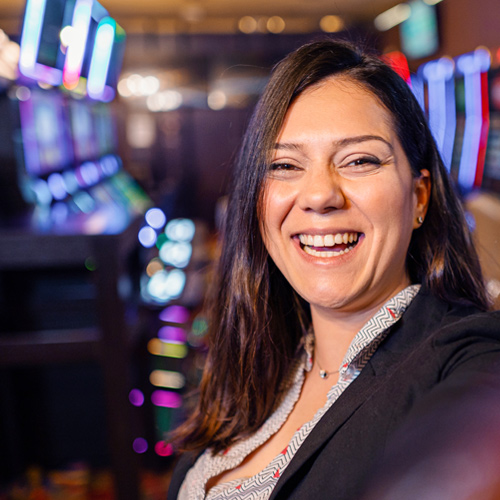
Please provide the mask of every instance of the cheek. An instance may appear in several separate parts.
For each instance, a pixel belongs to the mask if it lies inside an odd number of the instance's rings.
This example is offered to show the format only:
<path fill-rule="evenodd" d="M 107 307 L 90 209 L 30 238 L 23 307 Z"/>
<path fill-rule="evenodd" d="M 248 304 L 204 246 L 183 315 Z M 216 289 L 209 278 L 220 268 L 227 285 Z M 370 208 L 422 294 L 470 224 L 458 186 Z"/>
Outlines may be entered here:
<path fill-rule="evenodd" d="M 356 203 L 372 223 L 377 227 L 386 229 L 394 232 L 394 234 L 404 232 L 407 226 L 412 230 L 413 209 L 415 202 L 415 196 L 412 190 L 408 187 L 407 183 L 403 183 L 399 179 L 393 183 L 387 182 L 378 186 L 371 186 L 371 189 L 367 189 L 358 194 Z"/>
<path fill-rule="evenodd" d="M 291 209 L 293 204 L 293 195 L 289 189 L 281 183 L 271 180 L 266 187 L 263 200 L 264 213 L 263 220 L 265 232 L 268 232 L 267 237 L 272 236 L 268 233 L 275 231 L 279 231 Z"/>

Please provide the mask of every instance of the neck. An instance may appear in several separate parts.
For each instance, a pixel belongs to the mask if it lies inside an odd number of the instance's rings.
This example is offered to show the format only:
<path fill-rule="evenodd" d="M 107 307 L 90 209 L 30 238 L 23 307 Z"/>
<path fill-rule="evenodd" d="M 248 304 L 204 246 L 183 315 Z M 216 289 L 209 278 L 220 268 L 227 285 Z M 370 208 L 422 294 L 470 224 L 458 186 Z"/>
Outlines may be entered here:
<path fill-rule="evenodd" d="M 311 314 L 315 337 L 315 359 L 324 370 L 331 371 L 336 370 L 340 365 L 353 339 L 359 331 L 366 323 L 383 305 L 388 300 L 401 290 L 394 292 L 381 300 L 377 301 L 370 306 L 357 311 L 345 311 L 321 307 L 311 304 Z"/>

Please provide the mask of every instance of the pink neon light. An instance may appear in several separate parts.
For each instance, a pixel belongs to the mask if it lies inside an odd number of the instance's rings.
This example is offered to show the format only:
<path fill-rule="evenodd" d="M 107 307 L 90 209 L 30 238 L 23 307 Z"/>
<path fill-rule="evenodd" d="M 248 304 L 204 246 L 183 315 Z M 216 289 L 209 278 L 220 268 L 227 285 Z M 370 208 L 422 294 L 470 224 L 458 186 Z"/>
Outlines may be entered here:
<path fill-rule="evenodd" d="M 182 404 L 182 399 L 180 395 L 171 391 L 157 390 L 152 393 L 151 398 L 153 405 L 162 407 L 173 408 L 179 408 Z"/>
<path fill-rule="evenodd" d="M 474 181 L 474 187 L 481 187 L 484 170 L 485 159 L 486 153 L 490 122 L 488 91 L 488 75 L 486 71 L 481 74 L 481 107 L 482 121 L 478 155 L 475 178 Z"/>
<path fill-rule="evenodd" d="M 77 0 L 74 11 L 72 23 L 74 33 L 72 38 L 73 42 L 68 46 L 66 55 L 65 64 L 63 70 L 63 83 L 66 88 L 73 89 L 77 86 L 80 77 L 81 69 L 85 53 L 85 49 L 87 40 L 92 8 L 92 0 Z"/>
<path fill-rule="evenodd" d="M 165 456 L 169 456 L 173 454 L 173 448 L 171 444 L 164 441 L 160 441 L 156 443 L 155 447 L 155 451 L 157 455 L 167 457 Z"/>

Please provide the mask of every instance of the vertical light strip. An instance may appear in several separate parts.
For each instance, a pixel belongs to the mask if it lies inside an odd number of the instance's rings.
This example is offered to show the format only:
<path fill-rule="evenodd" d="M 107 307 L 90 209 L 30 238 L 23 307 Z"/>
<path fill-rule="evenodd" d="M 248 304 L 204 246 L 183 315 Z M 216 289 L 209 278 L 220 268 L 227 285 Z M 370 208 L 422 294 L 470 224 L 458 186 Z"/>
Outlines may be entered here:
<path fill-rule="evenodd" d="M 488 75 L 486 71 L 481 73 L 481 85 L 482 107 L 482 123 L 479 148 L 478 159 L 474 183 L 474 187 L 480 188 L 482 183 L 486 153 L 488 138 L 490 124 L 489 101 L 488 79 Z"/>
<path fill-rule="evenodd" d="M 25 13 L 20 49 L 20 54 L 19 65 L 22 72 L 26 71 L 34 71 L 40 40 L 46 3 L 46 0 L 28 0 Z"/>
<path fill-rule="evenodd" d="M 22 74 L 27 77 L 42 81 L 55 86 L 61 84 L 61 70 L 37 63 L 37 59 L 46 6 L 46 0 L 28 0 L 26 5 L 20 46 L 19 69 Z"/>
<path fill-rule="evenodd" d="M 458 176 L 459 185 L 466 191 L 471 190 L 476 184 L 478 169 L 482 171 L 481 158 L 484 163 L 484 155 L 481 155 L 481 146 L 484 141 L 483 137 L 488 129 L 488 121 L 483 118 L 483 99 L 487 97 L 483 95 L 482 73 L 488 71 L 490 64 L 490 55 L 485 49 L 478 49 L 473 53 L 460 56 L 457 60 L 457 67 L 464 77 L 465 99 L 465 124 L 462 151 Z"/>
<path fill-rule="evenodd" d="M 77 0 L 74 11 L 72 22 L 73 32 L 72 41 L 68 47 L 63 72 L 63 83 L 66 88 L 70 90 L 75 88 L 78 84 L 81 72 L 88 35 L 92 9 L 93 0 Z"/>
<path fill-rule="evenodd" d="M 116 31 L 116 22 L 110 17 L 106 17 L 100 21 L 97 30 L 92 55 L 89 72 L 87 86 L 88 95 L 92 98 L 102 100 L 104 97 L 106 84 Z"/>
<path fill-rule="evenodd" d="M 453 61 L 447 58 L 443 58 L 427 63 L 423 68 L 423 75 L 428 84 L 428 107 L 429 125 L 437 144 L 444 163 L 448 171 L 450 171 L 452 158 L 454 141 L 456 126 L 456 110 L 454 92 L 454 65 Z"/>

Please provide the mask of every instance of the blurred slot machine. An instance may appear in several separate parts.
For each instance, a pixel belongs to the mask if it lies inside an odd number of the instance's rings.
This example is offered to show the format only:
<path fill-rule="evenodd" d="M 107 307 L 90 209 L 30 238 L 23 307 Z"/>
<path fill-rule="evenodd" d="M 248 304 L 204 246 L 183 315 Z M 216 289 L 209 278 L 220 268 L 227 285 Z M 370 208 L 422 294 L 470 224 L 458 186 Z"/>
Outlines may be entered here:
<path fill-rule="evenodd" d="M 72 233 L 117 233 L 124 229 L 133 217 L 145 212 L 151 202 L 139 185 L 124 169 L 118 150 L 117 126 L 112 103 L 123 57 L 125 33 L 96 0 L 27 0 L 19 59 L 20 78 L 7 94 L 11 130 L 17 174 L 11 175 L 9 188 L 17 188 L 27 210 L 32 208 L 32 224 L 39 228 Z M 7 207 L 7 212 L 15 212 L 17 208 Z"/>
<path fill-rule="evenodd" d="M 445 57 L 423 64 L 412 77 L 411 81 L 414 92 L 428 118 L 430 127 L 444 162 L 465 202 L 467 220 L 473 232 L 480 260 L 494 306 L 500 308 L 500 120 L 500 68 L 492 68 L 492 55 L 487 49 L 480 47 L 472 52 L 461 55 L 453 59 Z"/>

